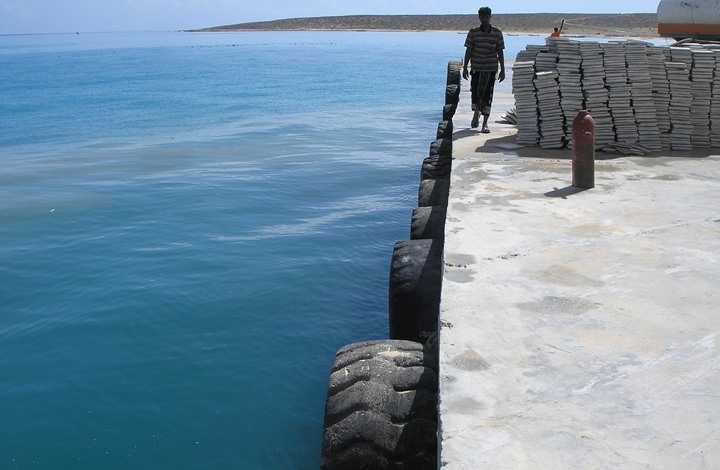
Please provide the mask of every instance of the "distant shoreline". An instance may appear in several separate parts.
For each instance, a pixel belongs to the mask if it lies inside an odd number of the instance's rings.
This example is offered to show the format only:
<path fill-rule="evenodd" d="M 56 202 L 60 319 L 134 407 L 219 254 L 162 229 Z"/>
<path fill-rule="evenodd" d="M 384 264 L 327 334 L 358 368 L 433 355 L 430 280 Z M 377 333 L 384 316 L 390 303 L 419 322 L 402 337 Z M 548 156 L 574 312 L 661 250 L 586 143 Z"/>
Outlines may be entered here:
<path fill-rule="evenodd" d="M 187 32 L 286 31 L 395 31 L 414 32 L 421 31 L 464 32 L 479 24 L 476 15 L 364 15 L 285 19 L 272 21 L 245 23 L 190 30 Z M 565 20 L 563 33 L 567 36 L 602 37 L 626 37 L 654 39 L 660 37 L 657 32 L 657 16 L 653 13 L 621 14 L 583 14 L 540 13 L 536 14 L 493 14 L 493 24 L 507 34 L 548 35 Z"/>

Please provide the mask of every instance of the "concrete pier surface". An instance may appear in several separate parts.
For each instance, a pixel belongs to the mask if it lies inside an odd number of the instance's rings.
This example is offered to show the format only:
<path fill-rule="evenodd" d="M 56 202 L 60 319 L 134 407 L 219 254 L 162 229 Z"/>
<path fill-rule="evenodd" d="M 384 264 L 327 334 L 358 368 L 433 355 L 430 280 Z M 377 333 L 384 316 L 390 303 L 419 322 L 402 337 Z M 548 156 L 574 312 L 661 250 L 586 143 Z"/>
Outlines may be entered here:
<path fill-rule="evenodd" d="M 571 150 L 516 149 L 513 127 L 493 122 L 512 104 L 508 81 L 499 86 L 489 135 L 470 128 L 468 85 L 464 81 L 460 107 L 455 117 L 452 179 L 446 226 L 445 265 L 440 312 L 440 462 L 443 470 L 507 469 L 581 469 L 622 468 L 685 469 L 720 468 L 720 149 L 635 157 L 597 153 L 594 189 L 578 191 L 571 187 Z"/>

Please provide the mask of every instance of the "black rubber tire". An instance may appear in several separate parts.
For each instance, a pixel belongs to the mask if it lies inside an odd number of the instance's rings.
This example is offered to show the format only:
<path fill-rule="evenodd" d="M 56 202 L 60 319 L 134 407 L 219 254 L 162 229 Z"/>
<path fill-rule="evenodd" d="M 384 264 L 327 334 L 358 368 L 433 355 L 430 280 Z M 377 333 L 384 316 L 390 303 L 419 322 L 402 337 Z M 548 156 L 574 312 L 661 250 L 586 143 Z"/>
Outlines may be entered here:
<path fill-rule="evenodd" d="M 444 242 L 444 233 L 447 211 L 447 207 L 419 207 L 413 210 L 411 221 L 410 240 L 425 239 L 432 239 Z"/>
<path fill-rule="evenodd" d="M 434 155 L 436 156 L 431 156 L 424 159 L 421 169 L 421 180 L 432 179 L 448 179 L 450 178 L 452 163 L 452 158 L 444 155 Z"/>
<path fill-rule="evenodd" d="M 445 99 L 445 104 L 453 104 L 457 105 L 459 103 L 460 95 L 460 85 L 453 84 L 446 86 Z"/>
<path fill-rule="evenodd" d="M 452 121 L 441 121 L 438 125 L 437 134 L 436 138 L 439 139 L 447 139 L 445 138 L 451 139 L 453 134 L 454 128 Z"/>
<path fill-rule="evenodd" d="M 462 61 L 449 61 L 447 71 L 447 85 L 460 85 L 461 81 Z"/>
<path fill-rule="evenodd" d="M 437 206 L 447 207 L 449 198 L 450 180 L 448 179 L 427 179 L 420 182 L 418 193 L 418 207 Z"/>
<path fill-rule="evenodd" d="M 400 339 L 425 343 L 432 342 L 437 336 L 443 271 L 443 244 L 436 240 L 425 239 L 396 242 L 393 252 L 390 271 L 389 288 L 389 333 L 391 339 Z"/>
<path fill-rule="evenodd" d="M 441 139 L 437 139 L 431 143 L 429 152 L 429 156 L 440 155 L 450 157 L 452 156 L 453 142 L 451 138 L 445 138 Z"/>
<path fill-rule="evenodd" d="M 448 104 L 443 107 L 443 120 L 452 120 L 456 112 L 458 105 L 456 104 Z"/>
<path fill-rule="evenodd" d="M 339 350 L 332 365 L 325 410 L 322 444 L 321 470 L 437 470 L 437 400 L 438 380 L 436 351 L 419 343 L 404 341 L 383 340 L 350 344 Z"/>

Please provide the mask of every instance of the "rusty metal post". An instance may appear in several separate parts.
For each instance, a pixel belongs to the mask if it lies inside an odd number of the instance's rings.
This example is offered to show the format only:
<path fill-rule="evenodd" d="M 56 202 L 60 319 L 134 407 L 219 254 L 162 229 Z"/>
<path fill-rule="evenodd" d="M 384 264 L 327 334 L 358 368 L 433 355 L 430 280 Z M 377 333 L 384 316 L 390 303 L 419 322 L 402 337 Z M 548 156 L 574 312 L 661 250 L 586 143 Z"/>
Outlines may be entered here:
<path fill-rule="evenodd" d="M 595 138 L 595 124 L 593 118 L 587 110 L 580 110 L 574 120 L 572 126 L 573 151 L 572 170 L 572 186 L 577 188 L 590 189 L 594 187 Z"/>

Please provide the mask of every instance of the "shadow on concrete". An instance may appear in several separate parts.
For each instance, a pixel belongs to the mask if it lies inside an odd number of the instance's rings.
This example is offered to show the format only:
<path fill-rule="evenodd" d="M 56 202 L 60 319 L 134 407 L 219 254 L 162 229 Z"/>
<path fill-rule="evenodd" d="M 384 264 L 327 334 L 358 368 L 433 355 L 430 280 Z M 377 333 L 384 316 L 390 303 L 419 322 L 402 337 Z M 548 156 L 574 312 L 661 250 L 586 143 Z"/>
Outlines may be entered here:
<path fill-rule="evenodd" d="M 476 148 L 475 153 L 491 154 L 500 152 L 506 154 L 515 155 L 520 157 L 552 159 L 572 160 L 572 151 L 566 148 L 560 149 L 545 149 L 538 147 L 524 147 L 516 144 L 516 136 L 513 134 L 500 136 L 496 138 L 489 138 L 484 142 L 482 146 Z"/>
<path fill-rule="evenodd" d="M 553 188 L 553 191 L 548 192 L 544 194 L 546 197 L 553 198 L 558 198 L 567 199 L 567 197 L 586 191 L 587 189 L 582 188 L 578 188 L 571 186 L 559 189 L 557 188 Z"/>
<path fill-rule="evenodd" d="M 471 129 L 454 130 L 452 137 L 453 141 L 456 140 L 460 139 L 474 136 L 478 134 L 479 133 L 479 129 L 473 129 L 469 128 Z"/>
<path fill-rule="evenodd" d="M 483 145 L 476 148 L 475 152 L 488 154 L 501 152 L 507 154 L 513 154 L 521 157 L 530 158 L 572 160 L 573 154 L 572 150 L 567 148 L 557 149 L 544 149 L 538 146 L 526 147 L 516 145 L 516 135 L 511 134 L 485 140 Z M 668 150 L 641 155 L 631 154 L 624 154 L 617 152 L 604 152 L 598 149 L 595 154 L 595 161 L 615 160 L 630 157 L 640 157 L 650 159 L 655 159 L 664 157 L 697 159 L 717 156 L 719 152 L 714 148 L 701 148 L 688 151 Z M 475 129 L 467 129 L 457 133 L 460 138 L 470 136 L 480 133 Z"/>
<path fill-rule="evenodd" d="M 649 159 L 664 157 L 686 159 L 696 159 L 707 158 L 720 155 L 720 151 L 716 148 L 698 148 L 687 151 L 675 150 L 664 150 L 661 152 L 650 153 L 642 156 Z"/>

